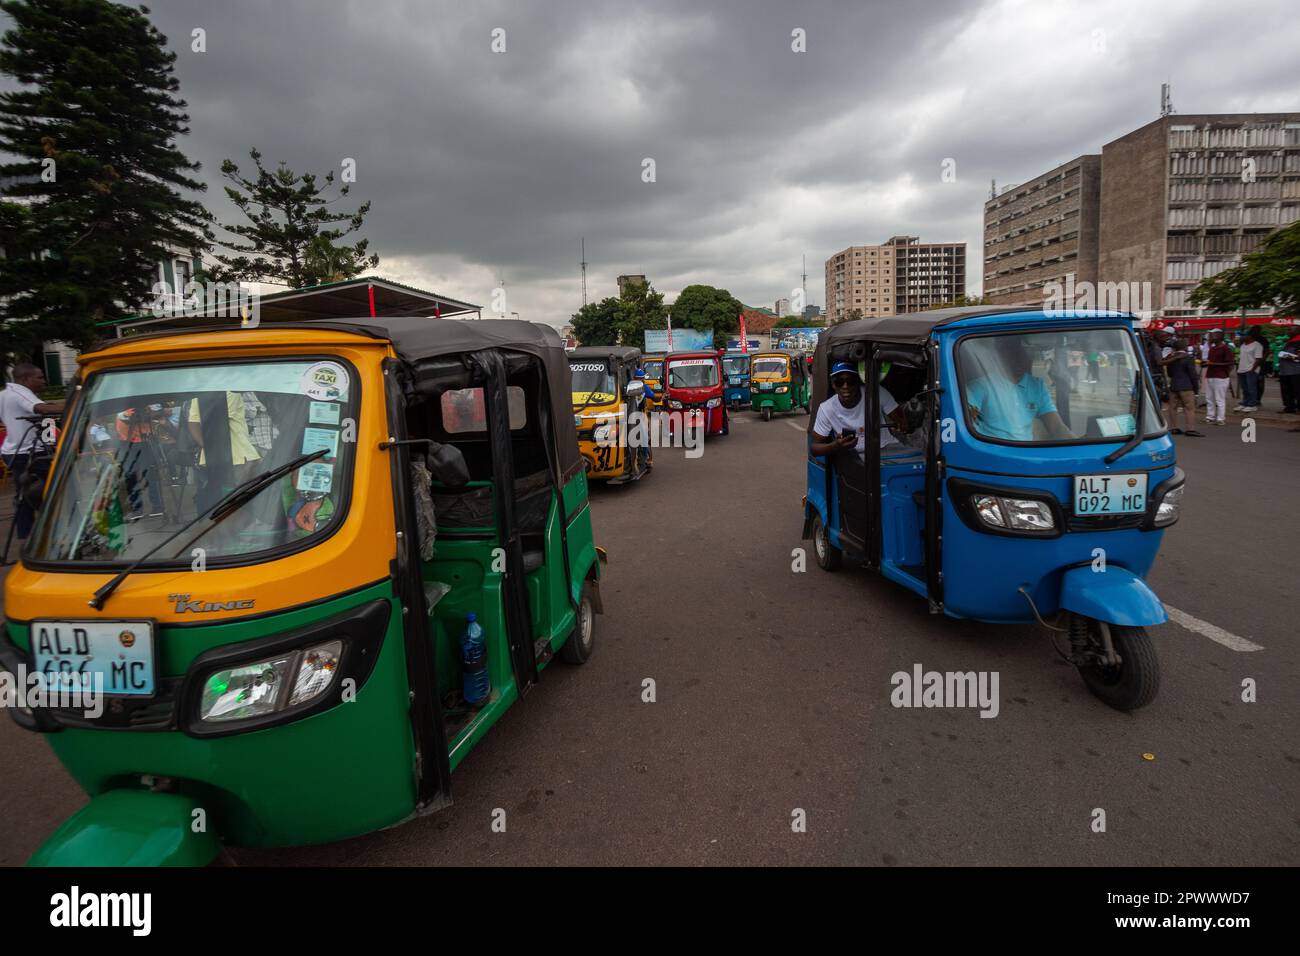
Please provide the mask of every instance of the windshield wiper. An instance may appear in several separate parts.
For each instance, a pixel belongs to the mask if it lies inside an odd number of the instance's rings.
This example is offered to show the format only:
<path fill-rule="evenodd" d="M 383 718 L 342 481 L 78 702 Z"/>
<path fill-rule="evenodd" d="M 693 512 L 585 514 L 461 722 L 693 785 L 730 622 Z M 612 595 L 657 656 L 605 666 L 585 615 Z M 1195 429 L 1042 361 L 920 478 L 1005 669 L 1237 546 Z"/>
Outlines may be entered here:
<path fill-rule="evenodd" d="M 1139 367 L 1135 373 L 1135 386 L 1137 393 L 1134 430 L 1132 435 L 1125 444 L 1104 459 L 1105 464 L 1112 464 L 1137 446 L 1143 438 L 1145 433 L 1144 422 L 1146 391 L 1146 382 Z"/>
<path fill-rule="evenodd" d="M 324 456 L 329 449 L 323 448 L 312 453 L 304 455 L 265 473 L 251 477 L 237 486 L 216 502 L 198 513 L 195 518 L 172 534 L 120 572 L 112 579 L 96 591 L 88 603 L 91 608 L 101 610 L 108 598 L 129 575 L 160 550 L 180 537 L 204 518 L 210 517 L 212 524 L 197 536 L 195 540 L 274 482 L 305 464 Z"/>

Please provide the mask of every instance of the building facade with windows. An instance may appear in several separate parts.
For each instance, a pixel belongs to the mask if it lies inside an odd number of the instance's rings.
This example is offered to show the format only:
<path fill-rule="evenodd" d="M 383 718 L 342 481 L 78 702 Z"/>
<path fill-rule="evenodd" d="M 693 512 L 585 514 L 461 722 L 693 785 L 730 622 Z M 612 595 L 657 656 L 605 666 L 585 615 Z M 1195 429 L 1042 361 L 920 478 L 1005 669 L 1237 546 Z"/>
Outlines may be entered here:
<path fill-rule="evenodd" d="M 843 321 L 855 312 L 866 318 L 920 311 L 963 297 L 966 290 L 966 243 L 922 243 L 915 236 L 896 236 L 879 245 L 854 246 L 832 255 L 825 263 L 827 325 Z"/>

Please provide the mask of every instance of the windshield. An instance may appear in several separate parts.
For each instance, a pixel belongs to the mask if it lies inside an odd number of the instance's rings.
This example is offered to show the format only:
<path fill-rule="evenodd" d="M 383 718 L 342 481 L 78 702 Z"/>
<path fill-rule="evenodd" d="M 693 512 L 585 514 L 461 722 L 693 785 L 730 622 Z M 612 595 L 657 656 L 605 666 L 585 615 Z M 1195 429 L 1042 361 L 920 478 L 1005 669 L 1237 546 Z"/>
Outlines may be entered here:
<path fill-rule="evenodd" d="M 661 379 L 663 368 L 663 362 L 661 361 L 648 361 L 644 362 L 642 367 L 647 378 L 657 381 Z"/>
<path fill-rule="evenodd" d="M 750 357 L 746 355 L 740 356 L 727 356 L 723 360 L 724 373 L 729 376 L 743 376 L 749 370 Z"/>
<path fill-rule="evenodd" d="M 323 536 L 340 517 L 340 504 L 349 482 L 354 435 L 352 372 L 338 361 L 294 360 L 105 371 L 90 378 L 64 439 L 59 464 L 26 555 L 33 560 L 67 562 L 126 562 L 138 559 L 243 482 L 323 447 L 327 454 L 273 483 L 216 526 L 199 524 L 150 559 L 144 566 L 241 556 Z"/>
<path fill-rule="evenodd" d="M 788 360 L 783 357 L 765 357 L 754 360 L 752 372 L 753 377 L 768 376 L 784 377 L 788 371 Z"/>
<path fill-rule="evenodd" d="M 980 437 L 1025 444 L 1126 439 L 1134 432 L 1140 364 L 1131 336 L 1125 329 L 1112 328 L 1029 334 L 1017 333 L 970 337 L 961 342 L 958 352 L 962 396 L 970 425 Z M 1148 389 L 1144 410 L 1143 435 L 1163 429 L 1154 397 Z"/>
<path fill-rule="evenodd" d="M 698 359 L 685 359 L 670 362 L 668 366 L 668 386 L 676 388 L 692 388 L 712 386 L 718 384 L 718 363 L 715 359 L 700 358 Z"/>
<path fill-rule="evenodd" d="M 572 393 L 582 397 L 580 401 L 594 403 L 613 401 L 616 387 L 613 373 L 604 361 L 571 361 L 570 366 L 572 378 Z"/>

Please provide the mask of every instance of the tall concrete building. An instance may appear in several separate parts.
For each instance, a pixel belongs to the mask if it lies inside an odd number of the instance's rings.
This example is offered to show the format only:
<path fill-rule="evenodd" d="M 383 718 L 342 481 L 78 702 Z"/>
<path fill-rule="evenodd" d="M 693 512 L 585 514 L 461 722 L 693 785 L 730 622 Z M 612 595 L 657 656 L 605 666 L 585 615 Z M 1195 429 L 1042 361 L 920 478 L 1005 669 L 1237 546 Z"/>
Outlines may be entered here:
<path fill-rule="evenodd" d="M 879 245 L 854 246 L 833 255 L 825 264 L 827 325 L 845 320 L 855 309 L 865 318 L 916 312 L 965 296 L 965 243 L 922 243 L 915 236 L 896 236 Z"/>
<path fill-rule="evenodd" d="M 1097 282 L 1097 247 L 1100 205 L 1101 155 L 1081 155 L 1023 184 L 1006 188 L 984 204 L 984 253 L 983 294 L 994 304 L 1041 304 L 1044 299 L 1043 286 L 1051 282 L 1065 283 L 1067 274 L 1074 274 L 1076 282 Z"/>
<path fill-rule="evenodd" d="M 1201 279 L 1235 266 L 1271 232 L 1300 218 L 1300 113 L 1278 114 L 1210 114 L 1165 116 L 1103 146 L 1098 271 L 1101 282 L 1134 283 L 1150 291 L 1151 307 L 1168 320 L 1204 314 L 1188 305 L 1187 297 Z"/>
<path fill-rule="evenodd" d="M 620 298 L 624 292 L 625 287 L 631 284 L 636 284 L 647 285 L 647 277 L 643 274 L 629 274 L 627 275 L 619 275 L 616 280 Z"/>
<path fill-rule="evenodd" d="M 1200 281 L 1239 264 L 1271 231 L 1300 219 L 1300 113 L 1166 115 L 1103 146 L 1100 157 L 1084 155 L 1013 189 L 1007 189 L 985 204 L 984 293 L 996 304 L 1045 304 L 1045 283 L 1073 281 L 1073 304 L 1122 307 L 1172 320 L 1207 314 L 1190 306 L 1187 297 Z"/>
<path fill-rule="evenodd" d="M 779 317 L 784 317 L 790 313 L 790 299 L 786 298 L 781 298 L 775 301 L 775 314 Z"/>

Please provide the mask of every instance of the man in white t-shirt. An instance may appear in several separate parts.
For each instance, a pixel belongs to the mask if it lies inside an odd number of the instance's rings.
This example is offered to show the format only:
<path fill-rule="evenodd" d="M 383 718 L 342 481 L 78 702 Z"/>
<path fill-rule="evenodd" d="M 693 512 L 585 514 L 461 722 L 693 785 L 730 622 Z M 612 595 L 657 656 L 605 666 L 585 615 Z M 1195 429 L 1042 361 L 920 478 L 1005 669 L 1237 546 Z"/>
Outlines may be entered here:
<path fill-rule="evenodd" d="M 810 450 L 814 456 L 821 456 L 852 448 L 862 457 L 865 451 L 865 403 L 862 392 L 862 380 L 851 363 L 841 362 L 832 367 L 831 382 L 837 397 L 823 401 L 818 408 Z M 881 413 L 880 444 L 881 448 L 897 442 L 887 427 L 890 422 L 900 429 L 906 428 L 906 419 L 893 396 L 882 387 L 878 387 L 878 403 Z"/>
<path fill-rule="evenodd" d="M 1258 328 L 1252 328 L 1241 347 L 1238 358 L 1238 380 L 1243 402 L 1233 410 L 1237 411 L 1252 412 L 1258 410 L 1260 390 L 1260 382 L 1265 352 L 1262 336 Z"/>
<path fill-rule="evenodd" d="M 28 363 L 19 363 L 13 368 L 11 381 L 0 394 L 0 413 L 6 432 L 0 455 L 13 475 L 16 487 L 21 487 L 23 475 L 31 468 L 39 480 L 43 481 L 49 458 L 42 454 L 32 461 L 32 453 L 41 431 L 41 425 L 25 419 L 40 415 L 60 415 L 64 407 L 64 401 L 44 402 L 36 394 L 47 385 L 44 374 L 37 366 Z M 15 533 L 19 540 L 26 540 L 34 523 L 35 514 L 23 495 L 19 494 L 16 506 Z"/>

